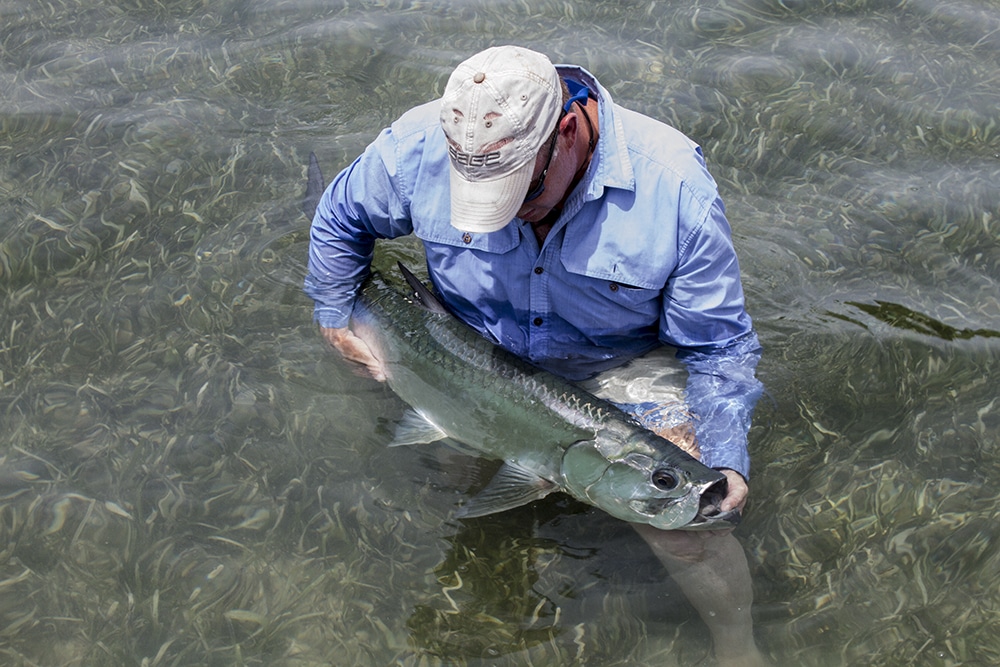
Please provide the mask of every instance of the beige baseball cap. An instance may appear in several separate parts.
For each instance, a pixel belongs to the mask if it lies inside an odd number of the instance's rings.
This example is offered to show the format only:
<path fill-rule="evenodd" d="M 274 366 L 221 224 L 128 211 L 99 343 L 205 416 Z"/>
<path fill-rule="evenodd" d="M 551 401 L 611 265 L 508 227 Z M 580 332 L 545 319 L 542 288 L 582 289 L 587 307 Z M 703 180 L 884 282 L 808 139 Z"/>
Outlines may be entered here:
<path fill-rule="evenodd" d="M 503 228 L 513 219 L 522 204 L 532 177 L 536 156 L 545 140 L 555 128 L 562 108 L 561 84 L 555 68 L 545 55 L 518 46 L 501 46 L 487 49 L 473 56 L 456 67 L 449 80 L 441 102 L 441 123 L 449 145 L 450 163 L 451 225 L 460 230 L 474 232 L 490 232 Z"/>

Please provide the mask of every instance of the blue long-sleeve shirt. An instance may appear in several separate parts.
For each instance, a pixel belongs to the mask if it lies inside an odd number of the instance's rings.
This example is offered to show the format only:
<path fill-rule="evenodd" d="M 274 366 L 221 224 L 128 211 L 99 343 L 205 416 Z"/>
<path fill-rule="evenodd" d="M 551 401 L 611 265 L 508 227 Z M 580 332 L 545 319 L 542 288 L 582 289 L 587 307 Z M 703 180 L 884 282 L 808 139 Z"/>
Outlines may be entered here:
<path fill-rule="evenodd" d="M 695 428 L 704 464 L 748 474 L 747 431 L 761 387 L 754 374 L 760 348 L 744 303 L 738 265 L 724 208 L 699 147 L 676 129 L 614 104 L 607 91 L 582 67 L 559 66 L 560 76 L 587 85 L 599 102 L 599 141 L 587 171 L 540 247 L 529 224 L 519 219 L 492 233 L 465 233 L 450 226 L 449 161 L 437 100 L 412 109 L 381 133 L 363 154 L 333 180 L 320 201 L 312 226 L 306 293 L 315 300 L 315 320 L 323 327 L 347 326 L 357 291 L 368 272 L 376 239 L 414 234 L 423 241 L 431 281 L 453 314 L 504 348 L 570 380 L 584 378 L 643 354 L 664 343 L 677 347 L 688 369 L 687 402 L 697 420 Z"/>

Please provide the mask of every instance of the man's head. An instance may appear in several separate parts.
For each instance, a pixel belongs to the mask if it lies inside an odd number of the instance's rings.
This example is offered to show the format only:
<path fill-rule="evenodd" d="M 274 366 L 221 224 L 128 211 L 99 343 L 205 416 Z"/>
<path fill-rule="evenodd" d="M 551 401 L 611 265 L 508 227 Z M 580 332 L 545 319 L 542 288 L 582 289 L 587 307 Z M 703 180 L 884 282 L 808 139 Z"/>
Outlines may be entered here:
<path fill-rule="evenodd" d="M 459 230 L 489 232 L 502 228 L 514 217 L 526 197 L 539 150 L 551 137 L 561 116 L 563 96 L 561 83 L 554 67 L 545 55 L 513 45 L 489 48 L 461 63 L 451 75 L 441 102 L 441 123 L 449 145 L 451 168 L 451 223 Z"/>

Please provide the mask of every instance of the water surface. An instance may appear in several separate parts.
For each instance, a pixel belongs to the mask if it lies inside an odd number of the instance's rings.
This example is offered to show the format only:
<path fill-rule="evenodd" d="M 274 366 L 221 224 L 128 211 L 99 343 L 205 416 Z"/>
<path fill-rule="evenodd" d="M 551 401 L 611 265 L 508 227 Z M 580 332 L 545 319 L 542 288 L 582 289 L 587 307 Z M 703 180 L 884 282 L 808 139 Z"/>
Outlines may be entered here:
<path fill-rule="evenodd" d="M 488 476 L 491 466 L 432 447 L 385 448 L 404 406 L 385 388 L 361 377 L 325 349 L 311 323 L 311 305 L 301 292 L 309 223 L 299 210 L 308 153 L 315 150 L 329 178 L 402 111 L 439 95 L 453 66 L 486 45 L 515 42 L 591 69 L 621 104 L 670 122 L 700 143 L 723 192 L 741 259 L 750 310 L 766 350 L 758 373 L 767 387 L 752 429 L 752 500 L 739 536 L 751 561 L 759 642 L 779 665 L 991 665 L 1000 662 L 998 510 L 1000 399 L 1000 5 L 995 1 L 839 1 L 557 2 L 61 1 L 9 0 L 0 5 L 0 663 L 13 665 L 322 665 L 701 664 L 709 638 L 696 615 L 633 531 L 593 509 L 558 496 L 503 515 L 458 523 L 451 517 L 457 501 Z M 420 248 L 408 240 L 383 246 L 378 261 L 419 263 Z"/>

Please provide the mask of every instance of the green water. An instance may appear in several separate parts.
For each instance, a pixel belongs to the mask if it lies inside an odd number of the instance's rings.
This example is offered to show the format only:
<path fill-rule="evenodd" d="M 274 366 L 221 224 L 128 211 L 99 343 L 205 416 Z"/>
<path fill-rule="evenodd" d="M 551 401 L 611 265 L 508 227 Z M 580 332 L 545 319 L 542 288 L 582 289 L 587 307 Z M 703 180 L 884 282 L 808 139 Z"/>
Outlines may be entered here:
<path fill-rule="evenodd" d="M 758 641 L 778 665 L 993 665 L 1000 662 L 1000 434 L 1000 2 L 723 0 L 696 2 L 306 2 L 6 1 L 0 10 L 0 665 L 694 665 L 706 660 L 709 635 L 674 583 L 629 527 L 559 496 L 495 517 L 458 523 L 453 508 L 492 468 L 434 447 L 386 448 L 404 407 L 386 388 L 363 378 L 325 349 L 311 323 L 311 305 L 301 292 L 309 223 L 299 210 L 308 153 L 315 150 L 328 177 L 349 162 L 383 126 L 411 105 L 439 96 L 452 66 L 484 46 L 512 41 L 589 68 L 627 106 L 670 122 L 701 143 L 728 205 L 752 314 L 766 350 L 758 372 L 767 388 L 752 429 L 752 499 L 739 534 L 751 564 Z M 379 261 L 420 261 L 415 243 L 383 246 Z"/>

